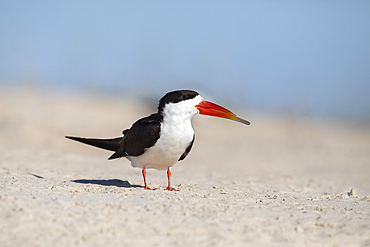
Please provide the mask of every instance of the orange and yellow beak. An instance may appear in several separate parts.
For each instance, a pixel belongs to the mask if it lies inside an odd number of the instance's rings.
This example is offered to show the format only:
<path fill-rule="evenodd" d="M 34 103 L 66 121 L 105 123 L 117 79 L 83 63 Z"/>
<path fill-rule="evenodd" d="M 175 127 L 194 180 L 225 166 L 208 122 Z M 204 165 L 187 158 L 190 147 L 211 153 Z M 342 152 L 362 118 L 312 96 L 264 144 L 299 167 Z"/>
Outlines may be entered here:
<path fill-rule="evenodd" d="M 198 108 L 199 114 L 213 116 L 217 117 L 226 118 L 232 120 L 248 125 L 250 124 L 250 122 L 241 118 L 237 117 L 235 114 L 228 110 L 218 105 L 211 102 L 205 101 L 204 100 L 194 107 Z"/>

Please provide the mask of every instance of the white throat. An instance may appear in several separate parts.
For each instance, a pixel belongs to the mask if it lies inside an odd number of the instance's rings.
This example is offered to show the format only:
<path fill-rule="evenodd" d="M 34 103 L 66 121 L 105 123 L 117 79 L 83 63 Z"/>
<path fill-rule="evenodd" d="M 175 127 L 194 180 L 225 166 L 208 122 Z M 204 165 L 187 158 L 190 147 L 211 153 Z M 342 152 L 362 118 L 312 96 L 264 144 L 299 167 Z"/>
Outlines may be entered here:
<path fill-rule="evenodd" d="M 181 124 L 185 123 L 189 124 L 190 123 L 192 118 L 195 114 L 199 113 L 195 106 L 200 103 L 203 99 L 200 95 L 199 95 L 192 99 L 186 100 L 176 103 L 167 103 L 162 112 L 163 120 L 163 124 Z"/>

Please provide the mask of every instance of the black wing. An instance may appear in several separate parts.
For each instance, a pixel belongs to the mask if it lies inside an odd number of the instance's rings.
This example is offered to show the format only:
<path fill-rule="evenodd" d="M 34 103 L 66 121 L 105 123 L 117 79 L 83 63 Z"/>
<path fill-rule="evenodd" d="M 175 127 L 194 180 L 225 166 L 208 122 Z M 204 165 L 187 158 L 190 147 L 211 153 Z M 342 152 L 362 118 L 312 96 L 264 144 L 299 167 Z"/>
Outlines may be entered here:
<path fill-rule="evenodd" d="M 179 161 L 183 160 L 189 153 L 193 145 L 195 139 L 195 135 L 194 133 L 193 139 L 189 145 L 186 149 L 184 153 L 183 153 L 179 159 Z"/>
<path fill-rule="evenodd" d="M 153 114 L 141 119 L 134 123 L 130 129 L 125 136 L 121 144 L 122 146 L 122 151 L 126 153 L 129 156 L 138 156 L 144 153 L 144 149 L 152 146 L 156 143 L 160 136 L 160 130 L 161 126 L 160 117 L 158 114 Z"/>
<path fill-rule="evenodd" d="M 111 139 L 101 139 L 85 138 L 66 136 L 67 138 L 107 150 L 116 151 L 109 159 L 114 159 L 126 156 L 138 156 L 144 153 L 145 149 L 150 147 L 154 145 L 159 138 L 160 132 L 161 122 L 161 118 L 159 114 L 153 114 L 149 116 L 141 119 L 134 123 L 129 130 L 124 130 L 123 133 L 124 137 L 115 138 Z"/>
<path fill-rule="evenodd" d="M 117 151 L 120 147 L 120 143 L 122 139 L 122 137 L 115 138 L 111 139 L 104 139 L 88 138 L 74 137 L 70 136 L 66 136 L 66 138 L 70 139 L 86 144 L 100 148 L 112 151 Z"/>

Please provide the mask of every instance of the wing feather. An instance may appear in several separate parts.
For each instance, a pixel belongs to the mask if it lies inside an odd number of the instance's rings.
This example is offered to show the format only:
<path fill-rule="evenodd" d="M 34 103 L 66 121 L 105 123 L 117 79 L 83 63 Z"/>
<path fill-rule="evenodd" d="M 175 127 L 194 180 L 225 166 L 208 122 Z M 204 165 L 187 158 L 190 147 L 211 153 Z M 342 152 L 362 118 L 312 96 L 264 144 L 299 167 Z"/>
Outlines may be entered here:
<path fill-rule="evenodd" d="M 152 146 L 156 143 L 160 136 L 160 131 L 161 125 L 160 118 L 158 114 L 153 114 L 141 119 L 134 123 L 130 129 L 127 133 L 121 145 L 125 153 L 130 156 L 138 156 L 144 153 L 146 148 L 148 148 Z"/>

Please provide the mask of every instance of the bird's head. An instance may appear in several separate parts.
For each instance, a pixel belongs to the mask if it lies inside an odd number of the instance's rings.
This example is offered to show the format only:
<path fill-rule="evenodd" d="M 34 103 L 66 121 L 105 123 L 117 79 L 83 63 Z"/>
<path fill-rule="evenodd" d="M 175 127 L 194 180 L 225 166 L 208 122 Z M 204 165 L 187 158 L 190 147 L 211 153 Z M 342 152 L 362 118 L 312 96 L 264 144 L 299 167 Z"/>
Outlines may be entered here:
<path fill-rule="evenodd" d="M 177 91 L 173 91 L 168 93 L 160 99 L 158 107 L 158 112 L 163 116 L 179 117 L 183 118 L 190 119 L 196 114 L 207 115 L 211 116 L 224 118 L 232 120 L 248 125 L 250 124 L 250 122 L 241 118 L 237 117 L 234 113 L 214 103 L 204 100 L 197 92 L 190 90 L 179 90 Z"/>

